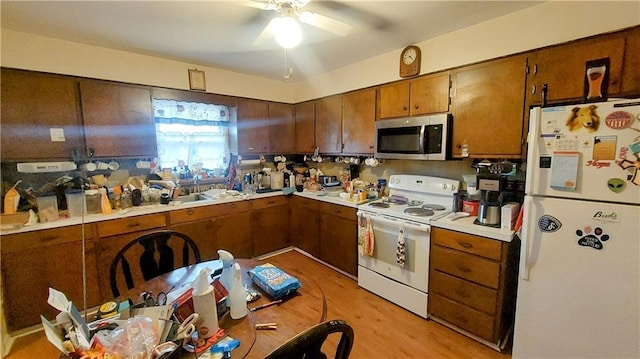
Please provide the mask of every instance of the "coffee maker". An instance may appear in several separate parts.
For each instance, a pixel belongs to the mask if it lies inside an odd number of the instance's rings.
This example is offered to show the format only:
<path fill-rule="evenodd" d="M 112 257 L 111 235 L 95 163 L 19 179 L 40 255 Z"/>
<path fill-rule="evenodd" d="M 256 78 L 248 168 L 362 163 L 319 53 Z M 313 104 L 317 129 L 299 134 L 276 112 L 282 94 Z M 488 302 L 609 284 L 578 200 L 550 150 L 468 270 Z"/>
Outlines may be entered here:
<path fill-rule="evenodd" d="M 503 192 L 505 185 L 505 178 L 503 175 L 495 174 L 478 174 L 478 183 L 477 187 L 480 191 L 480 195 L 481 199 L 477 218 L 474 223 L 487 226 L 499 228 L 501 224 L 501 210 L 503 199 Z"/>

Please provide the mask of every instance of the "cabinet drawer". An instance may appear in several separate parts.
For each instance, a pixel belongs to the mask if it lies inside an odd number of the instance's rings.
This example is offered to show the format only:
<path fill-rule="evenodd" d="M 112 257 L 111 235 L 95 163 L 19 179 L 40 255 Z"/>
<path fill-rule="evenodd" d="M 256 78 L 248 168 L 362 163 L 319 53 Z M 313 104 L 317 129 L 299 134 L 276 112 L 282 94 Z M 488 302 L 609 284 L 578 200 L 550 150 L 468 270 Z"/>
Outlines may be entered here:
<path fill-rule="evenodd" d="M 497 291 L 461 279 L 433 270 L 431 270 L 429 278 L 429 294 L 436 293 L 455 301 L 471 307 L 475 309 L 494 316 L 496 312 L 497 296 Z"/>
<path fill-rule="evenodd" d="M 189 209 L 174 210 L 169 212 L 169 221 L 172 225 L 187 222 L 196 221 L 213 217 L 212 216 L 212 211 L 214 206 L 202 206 L 204 207 L 188 208 Z"/>
<path fill-rule="evenodd" d="M 319 210 L 320 206 L 320 202 L 316 200 L 306 198 L 297 196 L 293 196 L 291 199 L 291 203 L 293 208 L 303 208 L 311 210 Z"/>
<path fill-rule="evenodd" d="M 210 217 L 217 217 L 237 213 L 249 211 L 251 209 L 251 205 L 249 201 L 244 200 L 238 201 L 226 203 L 218 204 L 211 206 L 206 207 L 210 210 Z"/>
<path fill-rule="evenodd" d="M 483 258 L 440 247 L 433 246 L 431 252 L 431 268 L 461 278 L 492 288 L 497 289 L 499 285 L 500 273 L 500 263 L 491 261 Z"/>
<path fill-rule="evenodd" d="M 166 227 L 166 218 L 164 214 L 153 214 L 151 215 L 147 215 L 125 218 L 97 223 L 98 237 L 106 237 L 157 228 Z"/>
<path fill-rule="evenodd" d="M 356 209 L 354 208 L 323 202 L 322 202 L 320 206 L 322 212 L 327 213 L 347 219 L 355 221 L 357 217 L 356 214 Z"/>
<path fill-rule="evenodd" d="M 266 198 L 258 199 L 251 201 L 252 207 L 255 210 L 263 209 L 266 208 L 279 206 L 283 206 L 288 204 L 288 199 L 283 196 L 277 196 L 271 197 Z"/>
<path fill-rule="evenodd" d="M 439 295 L 430 293 L 429 295 L 428 308 L 430 314 L 445 320 L 480 337 L 492 342 L 494 342 L 494 328 L 495 318 L 493 317 L 447 299 Z"/>
<path fill-rule="evenodd" d="M 13 253 L 21 251 L 74 242 L 82 240 L 82 226 L 69 226 L 36 231 L 9 235 L 3 235 L 1 238 L 1 250 L 2 254 Z M 88 239 L 92 237 L 91 226 L 88 224 L 85 228 L 85 238 Z"/>
<path fill-rule="evenodd" d="M 439 228 L 432 228 L 432 239 L 433 243 L 446 247 L 473 254 L 492 259 L 499 260 L 501 259 L 502 242 L 469 234 L 447 230 Z"/>

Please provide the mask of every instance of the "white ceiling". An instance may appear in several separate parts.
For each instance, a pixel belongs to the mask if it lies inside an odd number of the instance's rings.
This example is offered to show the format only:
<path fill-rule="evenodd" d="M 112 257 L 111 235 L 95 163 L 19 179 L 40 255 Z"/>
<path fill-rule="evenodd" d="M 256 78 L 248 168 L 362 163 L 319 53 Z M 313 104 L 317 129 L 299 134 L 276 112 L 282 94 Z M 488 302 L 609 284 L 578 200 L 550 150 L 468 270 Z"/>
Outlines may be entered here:
<path fill-rule="evenodd" d="M 251 0 L 221 1 L 13 1 L 1 0 L 1 27 L 8 29 L 92 45 L 161 57 L 201 66 L 213 67 L 282 81 L 285 70 L 284 50 L 277 45 L 274 39 L 258 44 L 253 43 L 269 22 L 278 13 L 247 6 Z M 419 42 L 535 5 L 541 1 L 411 1 L 313 0 L 303 8 L 350 24 L 354 27 L 349 35 L 342 37 L 306 24 L 302 24 L 303 42 L 296 48 L 287 51 L 288 62 L 294 69 L 292 82 L 336 69 Z"/>

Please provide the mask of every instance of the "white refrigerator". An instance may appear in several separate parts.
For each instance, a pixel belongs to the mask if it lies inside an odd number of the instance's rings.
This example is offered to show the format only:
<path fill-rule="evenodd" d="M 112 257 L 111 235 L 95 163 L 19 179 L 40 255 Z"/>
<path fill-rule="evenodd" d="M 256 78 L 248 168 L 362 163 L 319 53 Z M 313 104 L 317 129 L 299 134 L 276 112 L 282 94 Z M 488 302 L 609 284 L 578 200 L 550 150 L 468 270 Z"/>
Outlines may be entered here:
<path fill-rule="evenodd" d="M 521 237 L 521 251 L 513 347 L 513 358 L 640 358 L 640 99 L 531 109 L 529 128 L 526 189 Z"/>

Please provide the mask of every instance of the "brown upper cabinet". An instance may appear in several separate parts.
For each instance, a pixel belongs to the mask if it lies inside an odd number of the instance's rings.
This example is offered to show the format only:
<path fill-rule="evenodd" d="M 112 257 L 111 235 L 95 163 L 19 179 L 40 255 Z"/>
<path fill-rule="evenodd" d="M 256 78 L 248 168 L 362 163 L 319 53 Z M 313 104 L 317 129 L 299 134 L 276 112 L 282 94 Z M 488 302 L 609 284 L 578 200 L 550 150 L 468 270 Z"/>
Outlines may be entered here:
<path fill-rule="evenodd" d="M 346 154 L 373 154 L 374 150 L 375 132 L 375 113 L 376 89 L 367 89 L 348 93 L 343 96 L 342 131 L 342 137 L 343 145 L 342 152 Z"/>
<path fill-rule="evenodd" d="M 317 100 L 315 104 L 315 133 L 316 145 L 319 149 L 320 153 L 327 154 L 334 154 L 341 153 L 342 149 L 342 131 L 341 127 L 342 123 L 342 95 L 334 95 Z"/>
<path fill-rule="evenodd" d="M 541 104 L 542 100 L 541 91 L 543 84 L 547 85 L 546 101 L 550 103 L 584 99 L 585 89 L 586 63 L 593 60 L 608 59 L 608 94 L 618 94 L 621 88 L 622 70 L 625 42 L 623 37 L 616 38 L 595 38 L 548 48 L 532 52 L 530 56 L 530 64 L 528 80 L 527 100 L 528 104 Z"/>
<path fill-rule="evenodd" d="M 149 88 L 94 80 L 80 80 L 80 89 L 83 119 L 87 151 L 87 157 L 157 157 L 156 135 L 151 98 L 151 92 Z"/>
<path fill-rule="evenodd" d="M 524 96 L 527 60 L 525 56 L 521 55 L 486 62 L 461 68 L 453 71 L 453 101 L 452 105 L 453 123 L 452 149 L 453 157 L 462 157 L 462 146 L 466 142 L 471 157 L 486 157 L 517 158 L 522 157 Z"/>
<path fill-rule="evenodd" d="M 269 123 L 269 153 L 292 153 L 295 149 L 295 133 L 294 110 L 294 106 L 290 104 L 276 103 L 268 103 Z"/>
<path fill-rule="evenodd" d="M 315 148 L 315 101 L 309 101 L 301 103 L 295 105 L 295 152 L 298 153 L 305 154 L 312 153 Z"/>
<path fill-rule="evenodd" d="M 378 91 L 378 119 L 393 118 L 397 117 L 421 115 L 425 114 L 447 112 L 449 109 L 449 99 L 450 77 L 448 73 L 439 73 L 437 74 L 422 76 L 415 79 L 402 81 L 388 85 L 381 86 Z"/>
<path fill-rule="evenodd" d="M 78 100 L 79 96 L 77 80 L 69 77 L 2 68 L 1 73 L 1 156 L 3 161 L 56 159 L 61 160 L 69 160 L 81 155 L 84 146 Z"/>
<path fill-rule="evenodd" d="M 239 154 L 266 154 L 269 150 L 269 107 L 268 102 L 264 101 L 245 99 L 238 100 L 237 119 L 237 124 L 238 150 Z"/>

